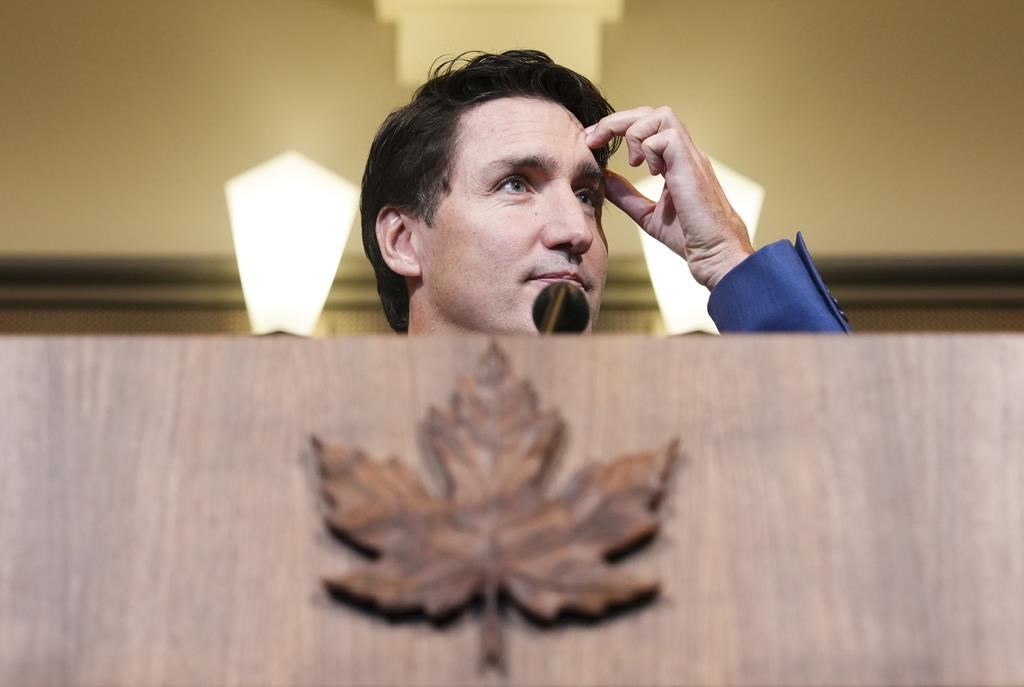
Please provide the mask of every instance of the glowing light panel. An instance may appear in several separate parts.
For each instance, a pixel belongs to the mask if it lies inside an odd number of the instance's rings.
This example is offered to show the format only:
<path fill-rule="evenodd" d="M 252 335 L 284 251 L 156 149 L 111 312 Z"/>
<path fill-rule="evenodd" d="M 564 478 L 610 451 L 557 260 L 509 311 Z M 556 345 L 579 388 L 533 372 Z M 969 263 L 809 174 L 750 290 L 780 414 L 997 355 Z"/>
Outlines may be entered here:
<path fill-rule="evenodd" d="M 354 184 L 293 151 L 289 151 L 229 180 L 225 186 L 236 255 L 252 333 L 261 334 L 279 331 L 308 336 L 313 333 L 334 279 L 358 207 L 358 189 Z"/>

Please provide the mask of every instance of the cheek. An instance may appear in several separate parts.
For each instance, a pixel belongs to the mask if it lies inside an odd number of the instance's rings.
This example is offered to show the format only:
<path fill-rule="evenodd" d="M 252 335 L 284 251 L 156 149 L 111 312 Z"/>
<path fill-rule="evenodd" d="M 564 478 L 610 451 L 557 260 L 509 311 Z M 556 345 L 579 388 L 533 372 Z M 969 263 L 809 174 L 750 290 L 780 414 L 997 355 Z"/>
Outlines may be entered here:
<path fill-rule="evenodd" d="M 467 248 L 463 254 L 463 261 L 466 271 L 470 271 L 485 280 L 495 283 L 514 274 L 517 261 L 522 258 L 526 250 L 523 246 L 519 245 L 509 233 L 489 229 L 490 235 L 483 240 L 477 236 L 470 247 L 467 243 Z"/>
<path fill-rule="evenodd" d="M 499 212 L 452 216 L 445 225 L 436 236 L 432 258 L 435 265 L 447 272 L 445 276 L 457 279 L 461 276 L 474 275 L 490 279 L 495 278 L 500 271 L 515 263 L 516 257 L 523 253 L 522 233 L 515 228 L 522 223 L 514 223 Z"/>
<path fill-rule="evenodd" d="M 462 224 L 463 230 L 458 237 L 459 250 L 464 259 L 476 259 L 484 266 L 497 266 L 514 264 L 531 251 L 532 246 L 536 241 L 536 232 L 532 228 L 537 224 L 532 212 L 523 212 L 516 208 L 496 208 Z"/>
<path fill-rule="evenodd" d="M 584 256 L 584 261 L 588 261 L 595 269 L 600 269 L 602 274 L 607 271 L 607 264 L 609 255 L 607 241 L 603 232 L 598 229 L 590 248 Z"/>

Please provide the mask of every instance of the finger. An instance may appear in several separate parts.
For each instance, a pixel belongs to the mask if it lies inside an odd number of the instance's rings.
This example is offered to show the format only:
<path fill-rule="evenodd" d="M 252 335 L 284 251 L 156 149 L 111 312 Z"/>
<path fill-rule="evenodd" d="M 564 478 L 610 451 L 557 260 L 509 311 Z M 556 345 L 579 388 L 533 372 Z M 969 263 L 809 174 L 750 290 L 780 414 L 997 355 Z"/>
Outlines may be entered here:
<path fill-rule="evenodd" d="M 664 170 L 664 164 L 659 154 L 645 141 L 641 146 L 641 150 L 644 160 L 646 160 L 649 172 L 653 176 L 658 176 L 662 174 Z"/>
<path fill-rule="evenodd" d="M 671 168 L 677 168 L 682 165 L 692 168 L 699 166 L 701 161 L 690 159 L 687 153 L 691 152 L 676 130 L 665 130 L 645 138 L 640 146 L 643 157 L 646 161 L 653 176 L 667 174 Z M 699 151 L 693 149 L 692 154 L 699 154 Z"/>
<path fill-rule="evenodd" d="M 587 146 L 593 149 L 605 146 L 613 137 L 623 135 L 626 130 L 639 119 L 651 113 L 653 109 L 645 106 L 613 113 L 603 118 L 595 124 L 585 129 Z"/>
<path fill-rule="evenodd" d="M 663 107 L 651 111 L 635 120 L 621 135 L 626 144 L 628 161 L 631 166 L 638 166 L 647 158 L 652 174 L 664 173 L 664 166 L 657 163 L 650 165 L 652 161 L 644 145 L 651 137 L 661 136 L 667 142 L 674 140 L 678 142 L 674 147 L 676 152 L 683 152 L 688 147 L 694 146 L 685 127 L 678 119 L 670 108 Z"/>
<path fill-rule="evenodd" d="M 637 167 L 644 161 L 647 156 L 643 148 L 644 140 L 659 132 L 663 123 L 660 118 L 648 112 L 648 114 L 638 119 L 630 125 L 619 135 L 626 144 L 627 160 L 630 166 Z"/>
<path fill-rule="evenodd" d="M 606 199 L 619 208 L 637 224 L 643 228 L 646 224 L 647 220 L 655 208 L 656 203 L 642 194 L 625 178 L 610 170 L 605 170 L 606 186 Z"/>

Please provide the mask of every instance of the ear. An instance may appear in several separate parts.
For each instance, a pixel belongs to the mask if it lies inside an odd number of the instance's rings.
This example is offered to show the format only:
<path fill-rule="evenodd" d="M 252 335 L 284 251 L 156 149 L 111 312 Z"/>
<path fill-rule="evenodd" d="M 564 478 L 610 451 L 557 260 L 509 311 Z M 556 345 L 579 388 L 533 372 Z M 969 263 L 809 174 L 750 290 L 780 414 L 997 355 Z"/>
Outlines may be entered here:
<path fill-rule="evenodd" d="M 422 222 L 390 206 L 384 206 L 378 214 L 376 221 L 376 237 L 384 261 L 392 271 L 403 277 L 416 278 L 421 276 L 421 267 L 417 240 L 413 237 Z"/>

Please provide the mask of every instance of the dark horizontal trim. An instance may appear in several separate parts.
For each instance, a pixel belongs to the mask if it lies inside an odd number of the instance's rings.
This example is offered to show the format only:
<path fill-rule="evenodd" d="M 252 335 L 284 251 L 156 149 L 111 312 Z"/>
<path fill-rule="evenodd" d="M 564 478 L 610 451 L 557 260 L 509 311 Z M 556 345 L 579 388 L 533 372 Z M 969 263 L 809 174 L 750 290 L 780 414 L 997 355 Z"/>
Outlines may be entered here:
<path fill-rule="evenodd" d="M 87 307 L 110 308 L 168 308 L 181 307 L 228 308 L 244 307 L 236 262 L 230 257 L 146 257 L 134 258 L 0 257 L 0 307 L 35 308 Z M 1024 257 L 973 256 L 965 258 L 943 257 L 882 257 L 820 258 L 815 261 L 826 283 L 843 305 L 866 307 L 944 307 L 954 305 L 1006 307 L 1024 306 Z M 612 258 L 605 300 L 606 308 L 657 308 L 645 265 L 641 257 Z M 361 309 L 379 307 L 372 268 L 361 255 L 342 261 L 327 307 Z"/>
<path fill-rule="evenodd" d="M 53 308 L 75 307 L 112 308 L 241 308 L 244 303 L 237 264 L 233 258 L 222 257 L 98 258 L 14 258 L 0 258 L 0 307 Z M 379 307 L 372 268 L 362 259 L 344 262 L 335 280 L 328 306 L 350 308 Z"/>
<path fill-rule="evenodd" d="M 1024 285 L 1024 257 L 974 257 L 961 258 L 951 257 L 888 257 L 866 258 L 822 258 L 814 260 L 823 278 L 831 285 L 857 284 L 970 285 Z"/>
<path fill-rule="evenodd" d="M 68 257 L 24 258 L 0 258 L 0 286 L 19 286 L 126 285 L 174 285 L 179 284 L 220 285 L 240 283 L 237 265 L 233 259 L 217 257 L 160 258 L 152 257 L 124 258 L 72 258 Z"/>
<path fill-rule="evenodd" d="M 846 307 L 944 307 L 959 306 L 982 307 L 1024 307 L 1024 257 L 986 256 L 966 257 L 887 257 L 865 258 L 823 258 L 815 260 L 823 279 L 837 299 Z"/>

